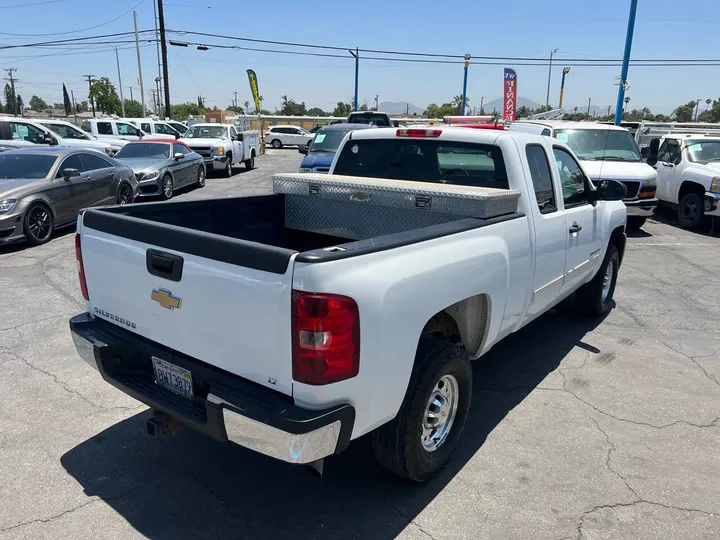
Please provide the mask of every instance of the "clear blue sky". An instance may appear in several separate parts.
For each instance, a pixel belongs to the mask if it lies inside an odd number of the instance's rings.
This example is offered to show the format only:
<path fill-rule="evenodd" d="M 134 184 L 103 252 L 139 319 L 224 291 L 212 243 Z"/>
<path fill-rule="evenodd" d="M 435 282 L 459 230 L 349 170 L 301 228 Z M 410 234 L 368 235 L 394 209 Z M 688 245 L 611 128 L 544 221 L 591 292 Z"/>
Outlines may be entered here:
<path fill-rule="evenodd" d="M 413 0 L 366 0 L 348 3 L 335 0 L 251 2 L 244 0 L 165 0 L 166 28 L 206 32 L 265 39 L 362 48 L 457 54 L 547 57 L 551 48 L 559 47 L 551 88 L 551 103 L 557 103 L 563 58 L 622 58 L 630 0 L 516 0 L 504 2 Z M 193 101 L 201 93 L 210 105 L 228 106 L 237 90 L 239 103 L 251 99 L 245 69 L 256 70 L 265 107 L 271 110 L 281 104 L 281 94 L 330 111 L 338 100 L 348 100 L 353 94 L 353 59 L 293 56 L 246 51 L 168 47 L 171 101 Z M 153 0 L 0 0 L 0 45 L 15 44 L 133 30 L 131 12 L 105 25 L 137 4 L 139 30 L 153 28 Z M 717 39 L 720 28 L 720 1 L 696 0 L 689 9 L 675 0 L 639 0 L 632 57 L 638 59 L 671 58 L 720 58 Z M 65 82 L 78 100 L 87 99 L 87 86 L 81 75 L 107 76 L 117 84 L 114 50 L 106 46 L 0 50 L 0 68 L 17 67 L 18 89 L 27 104 L 32 93 L 50 102 L 62 102 L 61 83 Z M 449 101 L 462 90 L 462 66 L 365 61 L 360 64 L 360 102 L 372 103 L 377 93 L 381 101 L 407 101 L 419 107 Z M 694 99 L 720 98 L 720 67 L 632 67 L 629 74 L 631 107 L 649 106 L 654 112 L 670 113 L 675 107 Z M 620 67 L 573 67 L 566 84 L 565 105 L 586 107 L 589 96 L 595 106 L 615 105 L 617 90 L 613 80 Z M 501 97 L 503 65 L 471 65 L 467 91 L 473 106 Z M 544 105 L 547 81 L 547 66 L 517 66 L 519 95 Z M 137 64 L 134 46 L 122 45 L 119 53 L 125 97 L 129 97 L 129 86 L 138 98 Z M 141 48 L 145 89 L 152 88 L 158 70 L 155 44 L 146 44 Z M 214 43 L 229 43 L 213 38 L 172 36 L 176 39 Z M 61 32 L 65 35 L 38 36 Z"/>

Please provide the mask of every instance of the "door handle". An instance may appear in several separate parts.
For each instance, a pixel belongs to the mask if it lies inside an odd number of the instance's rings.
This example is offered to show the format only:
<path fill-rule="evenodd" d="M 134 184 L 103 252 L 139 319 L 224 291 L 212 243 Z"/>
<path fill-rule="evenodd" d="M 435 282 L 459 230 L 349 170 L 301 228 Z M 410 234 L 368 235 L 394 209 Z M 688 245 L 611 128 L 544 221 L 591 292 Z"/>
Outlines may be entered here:
<path fill-rule="evenodd" d="M 91 177 L 91 175 L 89 174 L 84 174 L 80 177 L 84 180 L 89 180 Z"/>
<path fill-rule="evenodd" d="M 580 232 L 582 230 L 582 226 L 577 223 L 578 222 L 573 222 L 572 226 L 569 228 L 569 232 L 572 234 Z"/>
<path fill-rule="evenodd" d="M 146 267 L 148 272 L 152 275 L 177 282 L 181 281 L 184 260 L 180 256 L 149 248 L 146 252 Z"/>

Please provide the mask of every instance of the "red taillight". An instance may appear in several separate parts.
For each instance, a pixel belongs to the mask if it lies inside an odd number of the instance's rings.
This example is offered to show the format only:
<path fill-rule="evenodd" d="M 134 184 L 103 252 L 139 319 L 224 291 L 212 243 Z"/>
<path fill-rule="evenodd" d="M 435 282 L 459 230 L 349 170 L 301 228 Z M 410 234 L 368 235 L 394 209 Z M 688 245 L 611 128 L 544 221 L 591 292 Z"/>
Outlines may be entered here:
<path fill-rule="evenodd" d="M 398 129 L 396 132 L 396 136 L 401 137 L 415 137 L 424 138 L 439 137 L 443 131 L 439 129 L 427 129 L 407 128 L 405 129 Z"/>
<path fill-rule="evenodd" d="M 360 332 L 358 307 L 353 299 L 345 296 L 294 291 L 292 301 L 293 379 L 298 382 L 313 385 L 322 385 L 336 382 L 354 377 L 359 373 Z"/>
<path fill-rule="evenodd" d="M 82 255 L 80 234 L 76 234 L 75 239 L 75 249 L 76 257 L 78 268 L 78 278 L 79 278 L 82 295 L 85 300 L 89 300 L 89 298 L 86 280 L 84 270 Z"/>

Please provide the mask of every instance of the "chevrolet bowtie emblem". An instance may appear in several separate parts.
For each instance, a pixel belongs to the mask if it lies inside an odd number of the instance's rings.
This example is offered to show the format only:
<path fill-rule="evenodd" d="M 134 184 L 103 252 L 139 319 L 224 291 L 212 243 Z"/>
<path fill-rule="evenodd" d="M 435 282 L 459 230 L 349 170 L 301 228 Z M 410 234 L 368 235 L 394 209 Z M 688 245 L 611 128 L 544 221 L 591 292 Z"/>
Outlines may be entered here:
<path fill-rule="evenodd" d="M 159 288 L 161 289 L 154 289 L 151 294 L 151 299 L 158 302 L 163 308 L 172 310 L 175 309 L 180 309 L 182 301 L 182 299 L 178 297 L 172 295 L 171 291 L 165 289 Z"/>

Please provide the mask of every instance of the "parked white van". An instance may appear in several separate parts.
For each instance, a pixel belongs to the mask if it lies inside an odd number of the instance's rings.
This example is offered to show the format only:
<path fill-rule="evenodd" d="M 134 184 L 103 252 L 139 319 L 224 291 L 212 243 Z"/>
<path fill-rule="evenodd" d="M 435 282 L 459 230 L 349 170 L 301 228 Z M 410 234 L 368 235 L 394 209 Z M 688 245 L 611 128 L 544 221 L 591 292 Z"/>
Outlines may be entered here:
<path fill-rule="evenodd" d="M 640 152 L 634 139 L 627 129 L 618 126 L 591 122 L 582 122 L 539 120 L 522 120 L 511 123 L 507 129 L 539 134 L 555 138 L 569 146 L 577 156 L 585 172 L 592 181 L 610 179 L 622 182 L 627 188 L 627 196 L 624 202 L 627 208 L 627 229 L 640 229 L 648 217 L 653 215 L 657 207 L 656 184 L 657 173 L 655 169 L 642 162 Z"/>

